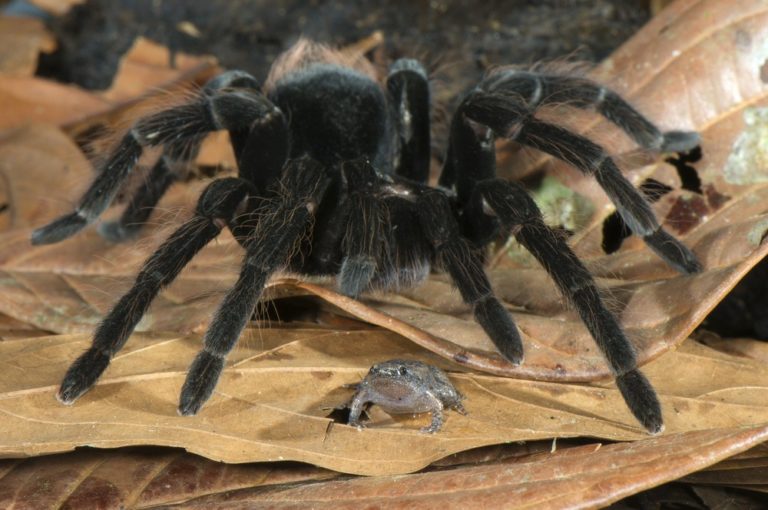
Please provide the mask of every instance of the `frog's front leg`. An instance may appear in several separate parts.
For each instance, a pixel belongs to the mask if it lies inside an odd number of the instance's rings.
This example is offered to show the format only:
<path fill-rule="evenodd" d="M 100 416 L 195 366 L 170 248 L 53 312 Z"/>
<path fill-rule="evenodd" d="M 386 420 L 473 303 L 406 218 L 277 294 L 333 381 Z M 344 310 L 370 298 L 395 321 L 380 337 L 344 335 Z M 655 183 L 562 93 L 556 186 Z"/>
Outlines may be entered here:
<path fill-rule="evenodd" d="M 443 414 L 444 405 L 439 399 L 431 395 L 430 410 L 432 414 L 432 421 L 430 426 L 421 428 L 419 432 L 432 434 L 438 432 L 442 427 L 444 421 Z"/>
<path fill-rule="evenodd" d="M 362 388 L 358 387 L 358 390 L 355 394 L 349 406 L 350 411 L 348 421 L 348 425 L 356 427 L 358 430 L 362 430 L 366 426 L 360 422 L 360 418 L 365 406 L 370 400 L 369 394 L 364 387 Z"/>

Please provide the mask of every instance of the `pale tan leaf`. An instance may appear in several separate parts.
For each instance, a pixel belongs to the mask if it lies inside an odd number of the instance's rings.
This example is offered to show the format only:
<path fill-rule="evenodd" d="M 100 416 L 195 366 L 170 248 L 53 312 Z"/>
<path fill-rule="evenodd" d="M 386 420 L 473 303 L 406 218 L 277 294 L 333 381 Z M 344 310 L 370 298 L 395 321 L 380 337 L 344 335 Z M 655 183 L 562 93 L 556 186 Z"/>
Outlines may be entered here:
<path fill-rule="evenodd" d="M 183 337 L 158 333 L 134 335 L 97 384 L 72 407 L 60 405 L 53 396 L 68 364 L 91 342 L 89 336 L 77 335 L 12 340 L 0 344 L 0 359 L 5 366 L 0 374 L 1 454 L 12 457 L 64 452 L 80 445 L 107 447 L 150 444 L 182 447 L 191 452 L 227 462 L 298 460 L 345 472 L 368 474 L 402 473 L 419 469 L 451 453 L 500 442 L 587 435 L 612 440 L 647 439 L 625 406 L 620 393 L 611 385 L 589 386 L 515 380 L 471 373 L 452 373 L 456 388 L 466 396 L 467 417 L 450 411 L 441 433 L 427 436 L 418 431 L 429 415 L 393 418 L 375 412 L 373 424 L 363 431 L 330 420 L 330 410 L 349 400 L 352 390 L 343 386 L 359 382 L 373 362 L 395 357 L 417 359 L 450 368 L 448 363 L 392 333 L 374 330 L 349 331 L 263 328 L 247 330 L 232 355 L 214 395 L 196 417 L 180 417 L 175 410 L 187 367 L 200 347 L 200 336 Z M 689 347 L 667 355 L 648 366 L 647 373 L 661 394 L 666 429 L 669 434 L 706 429 L 768 424 L 768 408 L 761 396 L 768 387 L 768 374 L 752 361 L 735 359 L 695 344 L 683 344 Z"/>

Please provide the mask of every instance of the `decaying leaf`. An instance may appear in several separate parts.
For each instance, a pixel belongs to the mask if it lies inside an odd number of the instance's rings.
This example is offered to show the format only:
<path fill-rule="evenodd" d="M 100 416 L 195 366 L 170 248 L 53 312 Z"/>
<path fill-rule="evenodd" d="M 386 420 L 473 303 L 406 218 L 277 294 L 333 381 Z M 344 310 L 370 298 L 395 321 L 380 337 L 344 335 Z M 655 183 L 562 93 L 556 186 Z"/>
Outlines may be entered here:
<path fill-rule="evenodd" d="M 8 76 L 16 76 L 25 77 L 32 76 L 37 68 L 38 56 L 41 51 L 50 52 L 54 50 L 56 44 L 52 37 L 46 30 L 42 22 L 36 19 L 4 16 L 0 16 L 0 74 Z"/>
<path fill-rule="evenodd" d="M 32 123 L 48 123 L 61 126 L 70 125 L 70 130 L 84 125 L 91 126 L 98 121 L 94 116 L 105 115 L 114 121 L 123 115 L 125 109 L 146 93 L 161 88 L 170 87 L 180 82 L 188 82 L 196 78 L 204 80 L 216 71 L 215 61 L 209 58 L 197 58 L 180 55 L 177 59 L 177 68 L 170 68 L 168 51 L 139 37 L 131 49 L 122 59 L 120 69 L 110 89 L 100 94 L 86 91 L 76 86 L 61 84 L 33 76 L 0 74 L 0 111 L 4 112 L 0 120 L 0 130 L 22 126 Z"/>
<path fill-rule="evenodd" d="M 0 461 L 0 505 L 4 508 L 122 508 L 147 509 L 181 503 L 212 495 L 222 496 L 230 492 L 250 488 L 304 482 L 319 482 L 339 475 L 323 469 L 293 464 L 257 464 L 235 465 L 214 462 L 173 449 L 134 448 L 109 452 L 90 450 L 81 450 L 67 455 L 49 456 L 33 459 Z"/>
<path fill-rule="evenodd" d="M 68 454 L 26 459 L 0 461 L 0 503 L 3 507 L 34 508 L 60 506 L 64 508 L 113 507 L 148 509 L 178 505 L 195 508 L 268 506 L 272 508 L 305 506 L 364 507 L 370 506 L 436 508 L 462 508 L 479 504 L 478 494 L 483 494 L 483 503 L 493 506 L 552 508 L 602 505 L 665 482 L 734 454 L 744 472 L 745 459 L 760 447 L 737 453 L 766 438 L 766 431 L 763 427 L 752 429 L 728 429 L 684 433 L 632 444 L 602 444 L 570 445 L 563 441 L 555 443 L 546 441 L 479 449 L 455 455 L 441 463 L 438 470 L 413 475 L 370 479 L 349 478 L 324 469 L 293 463 L 258 463 L 234 465 L 215 462 L 173 449 L 126 448 L 109 451 L 81 450 Z M 735 468 L 734 461 L 726 460 L 708 469 Z M 758 466 L 753 456 L 752 467 Z"/>
<path fill-rule="evenodd" d="M 768 86 L 760 81 L 759 66 L 768 57 L 759 41 L 768 26 L 768 8 L 758 2 L 747 3 L 737 16 L 720 1 L 680 2 L 666 11 L 628 44 L 632 58 L 623 49 L 607 64 L 616 74 L 614 86 L 637 102 L 658 109 L 648 114 L 674 127 L 695 127 L 703 131 L 704 158 L 697 164 L 705 193 L 674 192 L 656 205 L 672 231 L 683 229 L 672 216 L 689 207 L 702 213 L 685 227 L 684 241 L 695 250 L 706 268 L 702 275 L 678 276 L 633 238 L 617 255 L 598 256 L 602 221 L 612 210 L 592 179 L 577 178 L 567 182 L 576 189 L 588 190 L 599 211 L 588 228 L 574 237 L 574 246 L 597 276 L 609 300 L 639 350 L 641 364 L 655 358 L 687 337 L 705 315 L 768 250 L 761 240 L 768 227 L 765 184 L 731 185 L 719 176 L 744 125 L 741 118 L 746 109 L 768 102 Z M 475 368 L 495 373 L 542 380 L 587 381 L 611 375 L 589 335 L 573 311 L 567 310 L 546 274 L 538 267 L 519 267 L 505 261 L 492 270 L 493 285 L 515 315 L 524 336 L 527 352 L 526 363 L 515 369 L 502 360 L 443 276 L 438 276 L 404 296 L 371 296 L 364 306 L 317 285 L 299 284 L 293 286 L 316 294 L 360 318 L 398 332 L 441 355 Z M 90 232 L 55 246 L 21 250 L 28 232 L 7 233 L 0 259 L 7 283 L 0 304 L 1 311 L 54 331 L 87 331 L 130 282 L 130 276 L 162 235 L 118 249 L 98 239 Z M 140 329 L 147 330 L 171 329 L 187 331 L 204 327 L 215 302 L 236 271 L 241 249 L 223 239 L 211 249 L 227 252 L 222 258 L 200 256 L 158 303 Z M 705 57 L 722 38 L 739 57 L 729 64 L 741 79 L 738 93 L 719 97 L 712 85 L 723 71 Z M 650 175 L 661 180 L 677 180 L 672 166 L 660 163 L 629 172 L 633 178 Z M 706 17 L 698 12 L 706 9 L 725 12 L 700 35 Z M 574 172 L 556 165 L 546 171 L 567 180 Z M 696 97 L 690 108 L 681 111 L 683 100 L 668 91 Z M 649 62 L 641 71 L 630 67 L 634 61 Z M 185 206 L 192 207 L 198 194 L 190 192 Z M 169 226 L 173 223 L 157 217 L 152 221 Z M 676 86 L 675 80 L 686 80 L 686 87 Z"/>
<path fill-rule="evenodd" d="M 243 491 L 226 499 L 214 496 L 191 504 L 189 508 L 202 508 L 219 503 L 252 505 L 263 504 L 275 509 L 310 505 L 314 508 L 358 508 L 363 505 L 372 506 L 435 508 L 501 507 L 546 509 L 602 507 L 637 492 L 671 480 L 690 470 L 699 469 L 717 459 L 724 458 L 766 439 L 768 429 L 762 427 L 753 429 L 704 431 L 679 434 L 631 444 L 591 445 L 499 464 L 404 476 L 328 481 L 301 487 L 276 487 L 263 490 Z"/>
<path fill-rule="evenodd" d="M 470 373 L 452 373 L 452 381 L 466 397 L 467 416 L 449 412 L 441 433 L 427 436 L 417 430 L 429 420 L 429 415 L 377 418 L 364 432 L 330 419 L 331 410 L 349 400 L 352 390 L 344 386 L 360 381 L 372 362 L 396 357 L 418 359 L 450 369 L 451 365 L 425 350 L 420 350 L 398 335 L 379 330 L 340 331 L 317 329 L 249 329 L 235 350 L 212 399 L 195 417 L 180 417 L 175 410 L 187 367 L 200 347 L 200 337 L 160 334 L 134 335 L 95 387 L 72 407 L 59 405 L 53 397 L 67 365 L 91 342 L 87 335 L 73 335 L 13 340 L 0 344 L 0 356 L 5 368 L 0 375 L 1 455 L 13 457 L 63 452 L 80 445 L 107 447 L 150 444 L 181 447 L 209 458 L 231 462 L 298 460 L 345 472 L 365 474 L 409 473 L 454 452 L 501 442 L 585 435 L 613 440 L 647 438 L 623 404 L 622 397 L 612 385 L 590 386 L 527 381 Z M 647 374 L 661 394 L 667 434 L 697 430 L 768 424 L 768 408 L 761 396 L 768 386 L 768 373 L 752 361 L 733 358 L 693 343 L 648 365 Z"/>

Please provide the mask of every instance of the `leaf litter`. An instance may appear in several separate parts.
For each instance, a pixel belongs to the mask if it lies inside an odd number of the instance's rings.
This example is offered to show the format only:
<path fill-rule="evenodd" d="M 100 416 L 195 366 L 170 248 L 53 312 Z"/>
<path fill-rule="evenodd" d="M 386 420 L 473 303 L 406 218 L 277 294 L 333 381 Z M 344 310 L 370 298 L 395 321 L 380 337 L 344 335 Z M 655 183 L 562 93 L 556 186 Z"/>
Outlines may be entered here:
<path fill-rule="evenodd" d="M 58 407 L 52 396 L 66 366 L 91 341 L 85 334 L 129 283 L 139 263 L 195 203 L 199 182 L 188 191 L 175 190 L 158 221 L 164 228 L 145 233 L 134 246 L 112 247 L 90 232 L 48 251 L 23 245 L 30 231 L 48 211 L 24 211 L 4 225 L 0 248 L 0 311 L 19 321 L 74 335 L 6 341 L 0 347 L 11 349 L 0 358 L 31 379 L 5 377 L 2 406 L 16 432 L 30 432 L 32 440 L 7 436 L 5 455 L 30 455 L 69 450 L 84 443 L 112 448 L 124 444 L 159 444 L 180 446 L 219 459 L 244 462 L 244 451 L 259 460 L 296 459 L 355 473 L 401 473 L 417 469 L 453 452 L 501 441 L 588 435 L 612 440 L 643 439 L 610 382 L 601 385 L 553 384 L 544 381 L 586 381 L 608 376 L 603 361 L 573 313 L 564 307 L 542 271 L 501 258 L 491 273 L 495 287 L 521 324 L 527 349 L 526 366 L 514 371 L 500 359 L 443 278 L 438 276 L 405 296 L 372 296 L 362 305 L 349 302 L 324 285 L 281 280 L 273 287 L 280 295 L 311 292 L 354 316 L 392 330 L 449 359 L 463 361 L 464 368 L 539 380 L 497 378 L 470 371 L 452 374 L 459 387 L 478 403 L 467 418 L 449 413 L 445 433 L 434 437 L 418 435 L 419 418 L 388 419 L 355 436 L 343 424 L 333 424 L 322 414 L 345 397 L 342 385 L 357 382 L 377 356 L 408 355 L 454 370 L 461 368 L 382 331 L 305 331 L 280 328 L 248 330 L 212 402 L 195 418 L 177 418 L 174 407 L 186 366 L 199 345 L 199 337 L 177 334 L 203 329 L 216 302 L 235 274 L 239 254 L 233 240 L 224 238 L 186 272 L 155 307 L 142 329 L 149 333 L 134 336 L 95 390 L 72 408 Z M 535 164 L 594 203 L 596 212 L 587 228 L 573 236 L 573 247 L 592 269 L 639 349 L 643 363 L 658 358 L 644 369 L 661 394 L 669 436 L 642 440 L 636 447 L 665 452 L 656 442 L 685 437 L 716 461 L 735 452 L 734 448 L 719 450 L 697 433 L 739 439 L 740 446 L 763 441 L 761 425 L 768 421 L 760 396 L 767 382 L 764 366 L 682 342 L 721 298 L 766 253 L 762 238 L 768 228 L 765 185 L 728 183 L 721 173 L 752 109 L 766 105 L 768 92 L 759 72 L 768 56 L 763 45 L 768 10 L 760 1 L 747 2 L 736 11 L 725 1 L 681 0 L 662 13 L 594 73 L 650 115 L 672 128 L 689 127 L 703 132 L 704 157 L 695 166 L 708 191 L 701 195 L 677 189 L 654 206 L 666 225 L 696 251 L 707 269 L 699 276 L 677 277 L 634 239 L 626 240 L 619 253 L 604 257 L 600 248 L 602 223 L 613 209 L 594 183 L 545 158 Z M 626 172 L 636 184 L 648 176 L 679 186 L 673 166 L 657 162 Z M 737 90 L 717 88 L 719 69 L 710 56 L 723 51 L 735 57 L 724 64 L 739 83 Z M 681 210 L 697 210 L 692 226 L 683 228 Z M 302 387 L 305 391 L 294 403 L 277 395 Z M 59 124 L 72 121 L 63 113 L 45 120 Z M 81 188 L 91 179 L 85 170 L 74 183 Z M 88 111 L 107 111 L 101 98 Z M 74 199 L 78 193 L 58 194 L 57 200 Z M 707 462 L 687 463 L 689 473 Z M 383 436 L 362 441 L 360 434 Z M 38 194 L 51 197 L 49 186 Z M 502 484 L 506 497 L 514 489 Z"/>

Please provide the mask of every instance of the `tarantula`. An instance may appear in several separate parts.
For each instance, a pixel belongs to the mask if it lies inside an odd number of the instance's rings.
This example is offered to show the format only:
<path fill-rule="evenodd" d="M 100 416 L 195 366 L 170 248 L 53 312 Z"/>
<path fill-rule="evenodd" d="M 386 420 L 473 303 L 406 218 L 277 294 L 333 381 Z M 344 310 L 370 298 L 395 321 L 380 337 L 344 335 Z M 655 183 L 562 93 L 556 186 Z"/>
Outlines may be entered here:
<path fill-rule="evenodd" d="M 452 118 L 444 166 L 437 187 L 427 185 L 431 156 L 430 121 L 430 85 L 423 65 L 412 59 L 398 59 L 381 82 L 365 59 L 351 59 L 323 46 L 303 40 L 278 58 L 263 86 L 245 71 L 228 71 L 212 79 L 191 101 L 139 119 L 118 143 L 74 211 L 33 232 L 32 244 L 61 242 L 97 219 L 113 200 L 145 148 L 163 146 L 163 153 L 117 222 L 101 224 L 101 235 L 119 241 L 135 233 L 210 131 L 228 130 L 240 176 L 215 180 L 202 192 L 193 215 L 147 259 L 132 286 L 97 327 L 92 346 L 69 367 L 58 393 L 59 401 L 70 405 L 93 385 L 125 342 L 160 290 L 174 279 L 195 254 L 227 227 L 245 250 L 239 277 L 216 311 L 181 391 L 179 413 L 194 415 L 212 394 L 229 354 L 253 312 L 268 278 L 280 268 L 307 275 L 336 275 L 339 291 L 354 298 L 368 289 L 392 289 L 419 284 L 435 266 L 446 271 L 501 354 L 514 365 L 523 362 L 523 343 L 512 317 L 495 296 L 483 267 L 485 247 L 502 235 L 513 235 L 543 266 L 578 313 L 605 356 L 630 411 L 650 433 L 663 430 L 662 410 L 652 386 L 637 368 L 635 350 L 612 313 L 605 306 L 593 278 L 559 234 L 545 224 L 538 208 L 522 186 L 496 177 L 494 142 L 498 136 L 552 154 L 596 179 L 614 203 L 625 224 L 672 267 L 685 274 L 701 270 L 694 253 L 661 228 L 649 206 L 601 146 L 584 137 L 536 117 L 537 108 L 558 102 L 599 112 L 623 130 L 643 149 L 681 152 L 698 145 L 697 133 L 679 131 L 661 132 L 616 93 L 582 77 L 502 68 L 491 72 L 461 100 Z"/>

